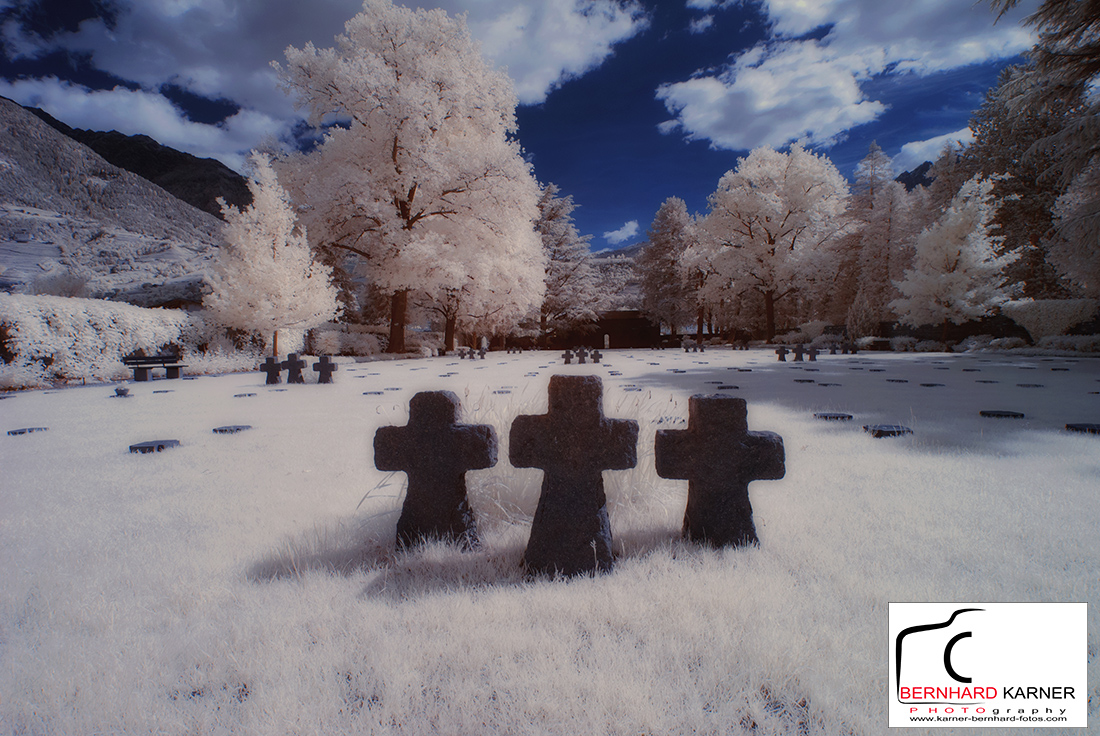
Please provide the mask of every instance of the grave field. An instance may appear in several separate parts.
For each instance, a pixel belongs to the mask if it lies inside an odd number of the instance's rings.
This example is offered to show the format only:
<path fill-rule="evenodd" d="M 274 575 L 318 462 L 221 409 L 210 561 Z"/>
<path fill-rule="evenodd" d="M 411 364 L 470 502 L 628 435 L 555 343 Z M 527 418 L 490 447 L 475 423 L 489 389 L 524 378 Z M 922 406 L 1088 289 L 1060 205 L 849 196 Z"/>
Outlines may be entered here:
<path fill-rule="evenodd" d="M 1100 423 L 1100 359 L 988 354 L 864 354 L 779 363 L 772 351 L 609 351 L 596 363 L 564 365 L 559 351 L 367 363 L 341 361 L 330 386 L 305 369 L 307 384 L 267 386 L 262 372 L 131 384 L 128 398 L 106 385 L 18 393 L 0 402 L 0 560 L 0 733 L 6 734 L 704 734 L 887 734 L 887 604 L 892 601 L 1083 601 L 1096 604 L 1100 549 L 1100 435 L 1066 431 L 1068 423 Z M 603 472 L 615 560 L 611 574 L 567 580 L 526 580 L 520 569 L 543 472 L 509 465 L 508 430 L 517 415 L 545 413 L 551 375 L 600 376 L 606 417 L 639 422 L 636 468 Z M 785 447 L 786 477 L 748 484 L 760 547 L 714 550 L 680 540 L 688 481 L 663 479 L 655 473 L 654 438 L 659 429 L 686 429 L 688 397 L 718 392 L 747 400 L 749 431 L 778 433 Z M 497 465 L 466 474 L 482 548 L 470 552 L 443 543 L 401 552 L 393 543 L 406 475 L 374 469 L 374 431 L 407 423 L 413 394 L 444 388 L 461 399 L 460 422 L 493 425 L 500 442 Z M 1089 605 L 1089 722 L 1100 723 L 1098 606 Z M 874 439 L 863 425 L 904 425 L 912 434 Z M 147 454 L 130 453 L 131 444 L 172 439 L 180 445 Z M 825 422 L 814 413 L 852 415 Z"/>

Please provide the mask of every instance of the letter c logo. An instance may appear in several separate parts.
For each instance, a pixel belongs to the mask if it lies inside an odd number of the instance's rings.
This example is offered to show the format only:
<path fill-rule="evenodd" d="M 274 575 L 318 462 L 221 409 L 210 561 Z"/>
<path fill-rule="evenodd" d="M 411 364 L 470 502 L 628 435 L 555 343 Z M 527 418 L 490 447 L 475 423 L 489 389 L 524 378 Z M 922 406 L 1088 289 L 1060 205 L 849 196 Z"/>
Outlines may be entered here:
<path fill-rule="evenodd" d="M 944 665 L 947 672 L 954 680 L 963 683 L 972 683 L 972 678 L 960 676 L 953 668 L 951 660 L 951 653 L 955 644 L 962 639 L 971 637 L 973 633 L 968 631 L 960 633 L 951 639 L 944 650 Z"/>

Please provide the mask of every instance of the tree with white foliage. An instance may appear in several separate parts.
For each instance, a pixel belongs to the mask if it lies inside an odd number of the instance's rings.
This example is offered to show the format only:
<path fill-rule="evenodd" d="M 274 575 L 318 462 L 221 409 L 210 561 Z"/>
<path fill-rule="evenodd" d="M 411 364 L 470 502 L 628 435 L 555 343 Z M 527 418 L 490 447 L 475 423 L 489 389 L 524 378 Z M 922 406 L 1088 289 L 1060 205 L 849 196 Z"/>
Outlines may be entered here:
<path fill-rule="evenodd" d="M 539 340 L 544 347 L 553 334 L 587 323 L 594 323 L 599 317 L 598 313 L 606 301 L 606 291 L 601 289 L 600 272 L 593 266 L 589 243 L 591 236 L 581 236 L 576 228 L 571 214 L 575 207 L 571 196 L 558 197 L 559 189 L 555 184 L 547 184 L 543 189 L 538 205 L 540 214 L 536 225 L 546 256 L 546 292 L 539 312 Z"/>
<path fill-rule="evenodd" d="M 410 10 L 385 0 L 365 0 L 364 11 L 348 21 L 334 48 L 288 48 L 281 79 L 308 111 L 313 126 L 334 122 L 315 151 L 288 157 L 282 169 L 297 200 L 307 206 L 302 214 L 314 246 L 334 258 L 336 252 L 362 260 L 368 279 L 392 295 L 389 352 L 403 352 L 407 303 L 410 291 L 458 294 L 474 274 L 459 272 L 472 258 L 450 258 L 451 251 L 514 236 L 525 227 L 531 230 L 538 193 L 514 136 L 516 98 L 510 77 L 489 65 L 470 35 L 463 18 L 450 18 L 443 10 Z M 518 249 L 538 247 L 538 239 L 522 237 L 517 243 L 493 249 L 527 259 L 540 257 Z M 499 262 L 496 269 L 505 272 L 512 264 Z M 454 233 L 471 230 L 476 232 L 458 239 Z"/>
<path fill-rule="evenodd" d="M 697 316 L 697 279 L 682 273 L 683 254 L 697 239 L 694 219 L 688 212 L 684 200 L 670 196 L 659 208 L 648 230 L 648 239 L 637 259 L 637 266 L 641 276 L 643 298 L 642 309 L 648 315 L 669 327 L 674 338 L 680 328 Z"/>
<path fill-rule="evenodd" d="M 941 323 L 945 342 L 948 323 L 958 324 L 990 314 L 994 308 L 1008 299 L 1004 285 L 1003 269 L 1017 258 L 1017 254 L 998 255 L 996 249 L 1000 241 L 989 233 L 994 213 L 991 193 L 993 181 L 975 176 L 963 185 L 943 215 L 935 224 L 923 231 L 917 239 L 913 267 L 905 272 L 904 279 L 896 284 L 902 296 L 890 303 L 902 322 L 914 326 Z"/>
<path fill-rule="evenodd" d="M 702 224 L 709 235 L 690 249 L 686 261 L 706 262 L 715 279 L 739 294 L 754 290 L 764 301 L 766 339 L 772 340 L 776 332 L 775 311 L 777 302 L 796 294 L 807 296 L 832 279 L 836 267 L 825 246 L 848 226 L 843 216 L 850 196 L 847 182 L 828 159 L 805 150 L 800 144 L 792 145 L 788 154 L 760 147 L 738 161 L 737 168 L 725 174 L 709 199 L 710 209 Z"/>
<path fill-rule="evenodd" d="M 1097 195 L 1100 190 L 1100 160 L 1096 160 L 1084 170 L 1055 202 L 1053 213 L 1055 218 L 1054 231 L 1048 246 L 1048 257 L 1058 271 L 1065 276 L 1088 297 L 1100 298 L 1100 199 Z"/>
<path fill-rule="evenodd" d="M 332 319 L 338 313 L 337 292 L 331 283 L 331 272 L 326 266 L 315 262 L 304 231 L 300 228 L 289 197 L 278 181 L 269 159 L 262 155 L 253 155 L 251 162 L 253 169 L 248 185 L 254 202 L 244 210 L 221 202 L 225 221 L 225 241 L 218 250 L 213 273 L 209 274 L 211 292 L 204 297 L 204 306 L 217 322 L 228 327 L 272 334 L 272 355 L 278 358 L 278 333 L 280 329 L 309 329 Z"/>

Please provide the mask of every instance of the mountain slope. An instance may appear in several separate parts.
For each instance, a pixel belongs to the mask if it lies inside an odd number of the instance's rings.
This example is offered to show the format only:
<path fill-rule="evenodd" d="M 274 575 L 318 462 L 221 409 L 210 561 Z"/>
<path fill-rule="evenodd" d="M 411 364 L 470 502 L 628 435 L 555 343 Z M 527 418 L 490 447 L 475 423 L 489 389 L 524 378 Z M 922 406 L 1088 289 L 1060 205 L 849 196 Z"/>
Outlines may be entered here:
<path fill-rule="evenodd" d="M 245 178 L 217 160 L 200 158 L 163 145 L 148 136 L 142 135 L 129 136 L 115 131 L 105 132 L 75 129 L 37 108 L 23 107 L 29 112 L 70 138 L 89 147 L 113 165 L 139 175 L 164 189 L 174 196 L 201 210 L 221 218 L 221 213 L 217 198 L 222 198 L 228 203 L 243 209 L 251 203 L 251 195 Z"/>
<path fill-rule="evenodd" d="M 195 299 L 203 273 L 213 258 L 222 225 L 218 219 L 185 203 L 141 177 L 110 164 L 88 148 L 67 137 L 11 101 L 0 100 L 0 290 L 35 290 L 42 281 L 86 282 L 82 293 L 92 296 L 123 299 L 148 306 Z"/>

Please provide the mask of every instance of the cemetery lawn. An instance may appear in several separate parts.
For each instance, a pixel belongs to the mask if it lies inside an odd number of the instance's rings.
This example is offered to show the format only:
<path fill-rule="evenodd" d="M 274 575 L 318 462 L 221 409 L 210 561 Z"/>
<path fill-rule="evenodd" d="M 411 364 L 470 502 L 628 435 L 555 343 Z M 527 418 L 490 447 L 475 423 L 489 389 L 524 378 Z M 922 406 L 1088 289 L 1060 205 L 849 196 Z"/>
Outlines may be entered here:
<path fill-rule="evenodd" d="M 1100 543 L 1100 436 L 1065 431 L 1066 422 L 1100 423 L 1100 359 L 999 354 L 869 354 L 820 357 L 816 363 L 778 363 L 771 351 L 724 351 L 606 351 L 603 365 L 563 365 L 558 353 L 490 354 L 486 360 L 429 359 L 340 365 L 333 385 L 265 386 L 260 372 L 130 384 L 130 398 L 114 398 L 114 384 L 18 393 L 0 402 L 0 560 L 0 733 L 9 734 L 728 734 L 886 734 L 888 601 L 1088 601 L 1090 723 L 1100 723 L 1097 602 Z M 541 471 L 508 465 L 508 430 L 514 416 L 546 412 L 548 380 L 552 374 L 602 376 L 606 416 L 639 421 L 638 468 L 604 472 L 616 558 L 614 572 L 595 578 L 526 581 L 519 568 L 541 484 Z M 780 433 L 786 452 L 786 478 L 749 485 L 761 547 L 715 551 L 678 540 L 688 482 L 660 479 L 654 471 L 654 432 L 685 427 L 688 396 L 720 388 L 748 401 L 749 430 Z M 405 424 L 414 392 L 452 389 L 462 401 L 462 422 L 493 424 L 501 443 L 498 465 L 466 475 L 483 547 L 471 553 L 439 543 L 404 554 L 393 541 L 405 475 L 374 470 L 372 437 L 379 426 Z M 130 454 L 129 444 L 176 438 L 181 445 L 155 454 Z M 912 435 L 874 440 L 864 424 L 904 425 Z M 1021 411 L 1023 419 L 979 417 L 982 410 Z M 821 421 L 814 412 L 848 412 L 853 421 Z M 226 424 L 252 426 L 234 435 L 211 431 Z M 11 436 L 7 431 L 37 426 L 48 430 Z"/>

